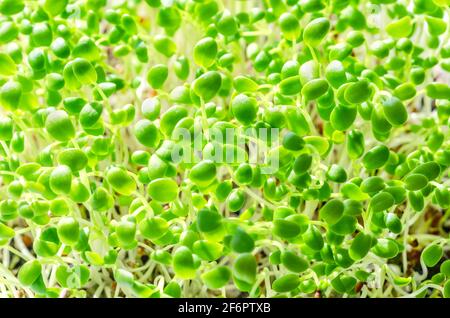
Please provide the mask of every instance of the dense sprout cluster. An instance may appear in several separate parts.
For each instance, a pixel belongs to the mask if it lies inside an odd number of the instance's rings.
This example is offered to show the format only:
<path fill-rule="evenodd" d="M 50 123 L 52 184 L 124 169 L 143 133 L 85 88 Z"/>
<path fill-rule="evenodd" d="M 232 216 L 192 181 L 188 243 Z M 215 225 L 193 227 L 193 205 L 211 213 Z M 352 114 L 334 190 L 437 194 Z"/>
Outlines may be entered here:
<path fill-rule="evenodd" d="M 450 105 L 450 0 L 71 0 L 0 0 L 0 295 L 7 297 L 450 297 L 449 183 L 450 150 L 449 131 Z M 264 149 L 256 159 L 251 156 L 251 144 Z M 232 139 L 218 138 L 232 131 Z"/>

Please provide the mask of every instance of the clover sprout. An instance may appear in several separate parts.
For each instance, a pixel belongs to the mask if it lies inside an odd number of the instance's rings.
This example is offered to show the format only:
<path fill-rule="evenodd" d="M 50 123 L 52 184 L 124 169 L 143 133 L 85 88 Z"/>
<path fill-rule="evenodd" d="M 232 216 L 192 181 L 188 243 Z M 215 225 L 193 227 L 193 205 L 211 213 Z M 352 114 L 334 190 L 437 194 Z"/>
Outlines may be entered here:
<path fill-rule="evenodd" d="M 322 297 L 450 297 L 450 139 L 450 1 L 313 0 L 245 1 L 224 0 L 120 1 L 92 0 L 0 0 L 0 296 L 5 297 Z"/>

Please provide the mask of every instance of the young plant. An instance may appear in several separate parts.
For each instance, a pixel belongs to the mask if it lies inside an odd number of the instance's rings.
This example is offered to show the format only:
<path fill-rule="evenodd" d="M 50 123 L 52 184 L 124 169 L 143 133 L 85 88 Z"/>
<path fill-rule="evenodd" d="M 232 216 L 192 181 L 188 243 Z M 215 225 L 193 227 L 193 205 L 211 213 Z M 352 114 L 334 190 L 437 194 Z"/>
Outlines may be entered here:
<path fill-rule="evenodd" d="M 5 297 L 440 297 L 450 297 L 450 185 L 449 176 L 450 156 L 450 0 L 319 0 L 239 1 L 229 0 L 117 1 L 95 0 L 0 0 L 0 296 Z"/>

